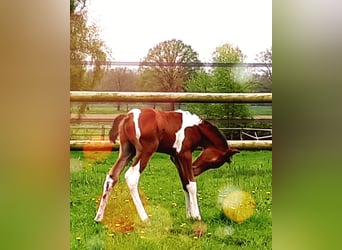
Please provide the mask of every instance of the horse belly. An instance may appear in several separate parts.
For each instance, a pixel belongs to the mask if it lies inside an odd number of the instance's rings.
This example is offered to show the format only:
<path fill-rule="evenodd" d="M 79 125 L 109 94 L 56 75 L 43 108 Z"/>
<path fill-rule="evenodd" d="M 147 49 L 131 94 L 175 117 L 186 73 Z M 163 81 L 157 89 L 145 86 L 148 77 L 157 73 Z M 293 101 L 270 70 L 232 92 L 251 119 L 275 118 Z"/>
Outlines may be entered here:
<path fill-rule="evenodd" d="M 175 147 L 174 149 L 173 145 L 175 138 L 166 137 L 164 137 L 160 140 L 157 151 L 163 153 L 169 154 L 173 154 L 175 151 Z"/>

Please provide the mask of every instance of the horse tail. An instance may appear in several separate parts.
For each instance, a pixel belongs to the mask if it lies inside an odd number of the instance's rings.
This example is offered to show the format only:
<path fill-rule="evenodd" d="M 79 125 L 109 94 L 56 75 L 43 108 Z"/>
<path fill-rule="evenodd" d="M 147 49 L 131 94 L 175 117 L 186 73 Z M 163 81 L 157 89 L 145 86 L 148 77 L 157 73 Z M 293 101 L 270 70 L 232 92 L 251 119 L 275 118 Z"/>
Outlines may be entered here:
<path fill-rule="evenodd" d="M 109 137 L 111 142 L 112 141 L 114 144 L 118 136 L 119 132 L 119 126 L 122 120 L 126 117 L 127 117 L 127 114 L 122 114 L 120 115 L 116 116 L 113 122 L 112 127 L 109 132 Z"/>

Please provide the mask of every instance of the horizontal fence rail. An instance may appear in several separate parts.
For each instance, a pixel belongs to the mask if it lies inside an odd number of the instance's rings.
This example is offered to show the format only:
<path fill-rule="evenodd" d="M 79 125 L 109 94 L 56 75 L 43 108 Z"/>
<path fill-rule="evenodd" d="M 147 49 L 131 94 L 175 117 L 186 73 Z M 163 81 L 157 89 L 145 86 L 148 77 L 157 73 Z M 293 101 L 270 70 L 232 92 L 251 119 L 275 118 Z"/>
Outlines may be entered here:
<path fill-rule="evenodd" d="M 118 92 L 96 91 L 70 91 L 70 101 L 73 102 L 150 102 L 154 103 L 159 102 L 166 103 L 170 102 L 179 103 L 185 102 L 196 103 L 272 103 L 272 93 L 204 93 L 182 92 Z"/>
<path fill-rule="evenodd" d="M 90 140 L 71 140 L 70 143 L 70 150 L 73 151 L 115 151 L 119 150 L 120 144 L 116 143 L 115 144 L 110 142 L 111 141 L 97 140 L 98 141 Z M 260 141 L 252 140 L 231 140 L 227 141 L 229 146 L 240 150 L 271 150 L 272 148 L 272 140 L 258 140 Z"/>

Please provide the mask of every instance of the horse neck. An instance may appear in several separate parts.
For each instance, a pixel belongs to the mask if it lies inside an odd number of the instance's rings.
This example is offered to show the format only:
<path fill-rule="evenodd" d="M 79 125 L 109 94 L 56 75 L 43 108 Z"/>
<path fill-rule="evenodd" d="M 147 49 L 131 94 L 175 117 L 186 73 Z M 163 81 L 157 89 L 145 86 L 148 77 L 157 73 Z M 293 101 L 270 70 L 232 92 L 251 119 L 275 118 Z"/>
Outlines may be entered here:
<path fill-rule="evenodd" d="M 204 137 L 202 141 L 203 145 L 200 145 L 206 148 L 212 146 L 219 149 L 226 150 L 228 149 L 228 146 L 226 138 L 224 136 L 218 128 L 209 122 L 205 120 L 198 126 L 201 132 Z"/>

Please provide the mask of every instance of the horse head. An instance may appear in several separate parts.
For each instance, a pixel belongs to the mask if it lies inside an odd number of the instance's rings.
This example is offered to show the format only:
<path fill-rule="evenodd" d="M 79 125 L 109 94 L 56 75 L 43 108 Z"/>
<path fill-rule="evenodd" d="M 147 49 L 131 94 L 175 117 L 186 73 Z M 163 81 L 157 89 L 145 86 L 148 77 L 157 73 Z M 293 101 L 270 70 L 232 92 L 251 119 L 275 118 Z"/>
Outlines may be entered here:
<path fill-rule="evenodd" d="M 215 168 L 219 168 L 221 166 L 226 162 L 229 163 L 231 162 L 231 158 L 234 154 L 239 153 L 239 149 L 230 148 L 223 150 L 213 147 L 209 147 L 204 149 L 198 158 L 192 164 L 195 176 L 196 176 L 209 169 Z"/>

